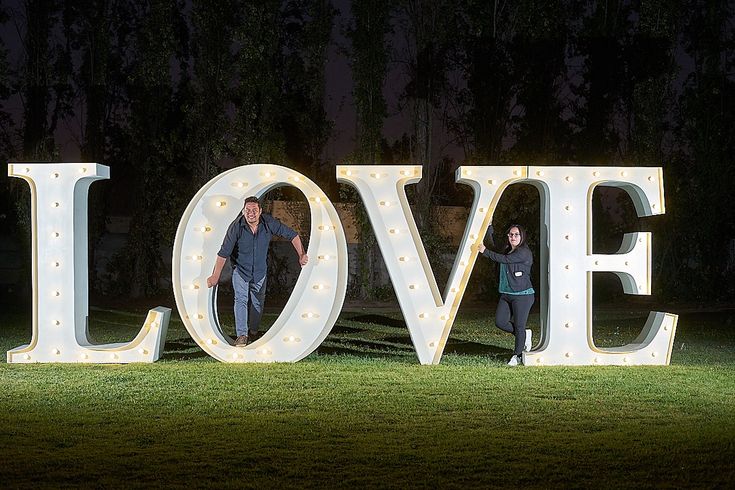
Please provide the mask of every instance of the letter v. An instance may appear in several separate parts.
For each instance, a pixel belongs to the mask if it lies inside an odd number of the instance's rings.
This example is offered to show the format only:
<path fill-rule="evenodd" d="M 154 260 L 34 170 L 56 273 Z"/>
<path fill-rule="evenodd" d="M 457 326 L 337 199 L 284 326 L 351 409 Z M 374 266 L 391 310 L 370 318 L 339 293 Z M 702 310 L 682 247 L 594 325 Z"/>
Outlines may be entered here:
<path fill-rule="evenodd" d="M 477 257 L 478 248 L 503 190 L 512 182 L 526 178 L 527 168 L 522 166 L 486 166 L 458 167 L 456 181 L 473 186 L 475 197 L 460 246 L 453 265 L 443 298 L 440 293 L 406 197 L 405 186 L 419 181 L 421 177 L 421 166 L 365 165 L 345 165 L 337 167 L 337 181 L 355 186 L 361 196 L 372 225 L 415 348 L 421 364 L 438 364 L 440 360 L 459 305 Z"/>

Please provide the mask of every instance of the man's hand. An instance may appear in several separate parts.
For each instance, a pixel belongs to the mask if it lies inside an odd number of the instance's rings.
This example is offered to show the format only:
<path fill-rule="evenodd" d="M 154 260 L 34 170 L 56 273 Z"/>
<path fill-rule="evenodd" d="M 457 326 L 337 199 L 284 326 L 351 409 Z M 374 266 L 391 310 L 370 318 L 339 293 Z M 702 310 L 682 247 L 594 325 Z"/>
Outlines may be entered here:
<path fill-rule="evenodd" d="M 304 267 L 308 262 L 308 258 L 307 254 L 304 254 L 299 257 L 299 262 L 302 267 Z"/>
<path fill-rule="evenodd" d="M 211 288 L 218 284 L 219 280 L 219 275 L 214 275 L 214 274 L 209 277 L 206 280 L 208 288 Z"/>

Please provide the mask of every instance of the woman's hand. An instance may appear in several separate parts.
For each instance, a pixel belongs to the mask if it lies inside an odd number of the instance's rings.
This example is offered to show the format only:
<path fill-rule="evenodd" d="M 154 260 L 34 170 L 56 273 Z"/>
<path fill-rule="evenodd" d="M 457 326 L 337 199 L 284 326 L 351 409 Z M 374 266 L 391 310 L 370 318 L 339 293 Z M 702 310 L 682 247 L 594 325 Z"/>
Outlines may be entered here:
<path fill-rule="evenodd" d="M 481 243 L 478 245 L 478 249 L 479 253 L 485 253 L 483 252 L 487 249 L 486 248 L 483 243 Z"/>

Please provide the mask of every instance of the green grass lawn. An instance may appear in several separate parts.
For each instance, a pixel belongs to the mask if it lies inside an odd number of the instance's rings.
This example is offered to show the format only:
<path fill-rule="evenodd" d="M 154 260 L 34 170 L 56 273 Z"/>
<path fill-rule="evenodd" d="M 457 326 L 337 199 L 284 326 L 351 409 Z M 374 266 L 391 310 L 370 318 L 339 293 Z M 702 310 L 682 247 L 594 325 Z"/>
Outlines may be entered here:
<path fill-rule="evenodd" d="M 681 315 L 670 367 L 506 367 L 513 338 L 491 327 L 492 311 L 461 311 L 440 366 L 420 366 L 398 311 L 345 312 L 318 351 L 297 364 L 239 365 L 218 363 L 197 348 L 175 315 L 169 328 L 165 353 L 159 363 L 144 365 L 0 365 L 0 478 L 3 488 L 62 487 L 148 487 L 152 485 L 234 487 L 569 487 L 727 487 L 735 480 L 735 314 L 731 311 Z M 648 311 L 609 311 L 597 312 L 595 340 L 605 346 L 629 343 L 644 324 Z M 129 340 L 138 331 L 145 312 L 92 311 L 91 334 L 100 342 Z M 0 313 L 0 349 L 4 352 L 31 340 L 28 316 L 4 311 Z M 537 339 L 538 315 L 530 319 Z M 276 315 L 266 315 L 265 324 L 271 324 Z"/>

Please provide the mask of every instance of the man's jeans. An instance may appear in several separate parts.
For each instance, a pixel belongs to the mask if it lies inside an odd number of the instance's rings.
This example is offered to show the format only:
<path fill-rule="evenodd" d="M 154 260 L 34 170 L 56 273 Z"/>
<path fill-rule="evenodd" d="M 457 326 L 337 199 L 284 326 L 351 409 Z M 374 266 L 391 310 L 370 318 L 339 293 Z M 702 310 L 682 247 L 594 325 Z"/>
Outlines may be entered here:
<path fill-rule="evenodd" d="M 252 335 L 257 334 L 263 311 L 266 288 L 266 276 L 257 282 L 243 280 L 237 269 L 233 269 L 232 279 L 234 295 L 234 312 L 236 331 L 237 336 Z"/>

